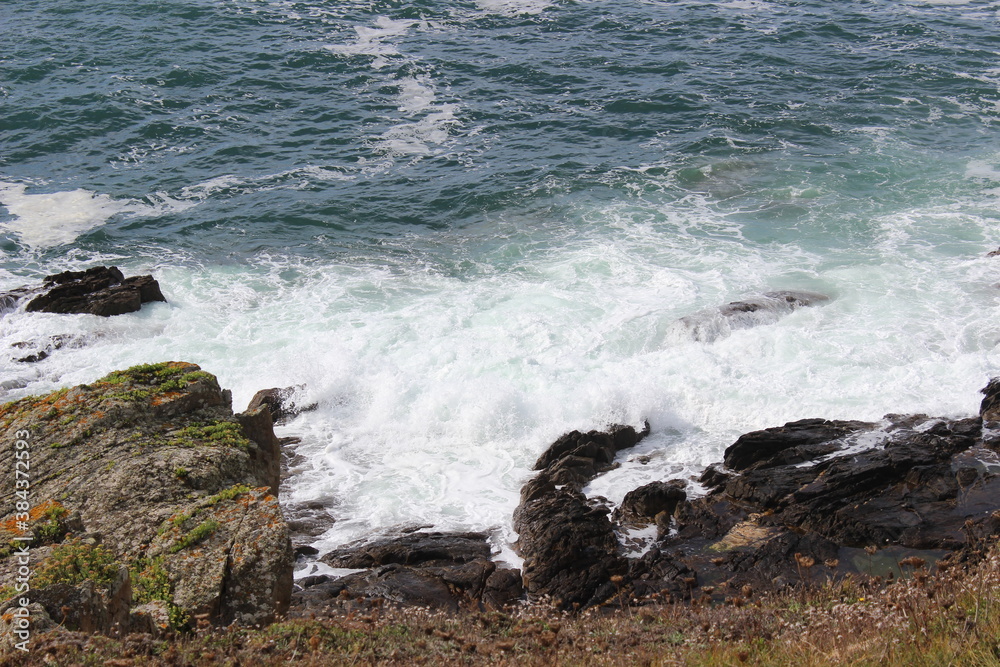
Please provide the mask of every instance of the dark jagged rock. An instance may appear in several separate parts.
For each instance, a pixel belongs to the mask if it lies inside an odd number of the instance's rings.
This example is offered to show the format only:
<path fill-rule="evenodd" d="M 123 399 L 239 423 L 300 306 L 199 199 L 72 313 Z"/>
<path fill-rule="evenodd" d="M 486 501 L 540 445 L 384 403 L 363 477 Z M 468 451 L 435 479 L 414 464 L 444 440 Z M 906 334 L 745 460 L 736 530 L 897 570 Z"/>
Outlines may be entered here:
<path fill-rule="evenodd" d="M 303 589 L 294 594 L 291 615 L 311 614 L 331 608 L 363 608 L 387 602 L 395 605 L 425 607 L 452 612 L 465 608 L 498 608 L 511 602 L 519 595 L 520 573 L 515 570 L 498 570 L 496 564 L 490 561 L 491 549 L 485 533 L 457 533 L 425 532 L 419 531 L 371 540 L 348 546 L 325 555 L 321 560 L 331 566 L 366 570 L 333 580 L 299 581 Z"/>
<path fill-rule="evenodd" d="M 806 419 L 788 423 L 781 427 L 770 428 L 746 434 L 725 450 L 724 463 L 730 469 L 740 471 L 755 467 L 766 467 L 799 463 L 836 450 L 836 446 L 831 443 L 837 439 L 855 432 L 874 428 L 874 424 L 852 421 L 830 421 L 819 419 Z"/>
<path fill-rule="evenodd" d="M 108 317 L 139 310 L 144 302 L 165 301 L 156 279 L 149 275 L 126 278 L 118 268 L 101 266 L 82 271 L 69 271 L 45 277 L 44 293 L 32 299 L 26 306 L 26 311 L 66 314 L 78 314 L 85 313 Z"/>
<path fill-rule="evenodd" d="M 612 469 L 616 453 L 633 446 L 650 433 L 650 427 L 648 421 L 641 432 L 630 426 L 612 425 L 607 431 L 571 432 L 560 437 L 538 459 L 534 469 L 542 471 L 522 487 L 520 504 L 514 514 L 514 528 L 519 534 L 517 548 L 524 561 L 522 575 L 525 592 L 531 597 L 551 596 L 563 609 L 576 609 L 599 604 L 618 592 L 619 586 L 610 577 L 624 574 L 628 568 L 626 561 L 618 553 L 618 545 L 613 526 L 608 517 L 609 510 L 599 503 L 590 501 L 580 492 L 581 488 L 600 473 Z"/>
<path fill-rule="evenodd" d="M 366 541 L 335 550 L 322 557 L 321 561 L 334 567 L 349 568 L 369 568 L 388 564 L 427 565 L 466 563 L 478 559 L 490 559 L 491 550 L 486 533 L 465 533 L 417 532 L 411 534 Z"/>
<path fill-rule="evenodd" d="M 654 520 L 661 512 L 672 515 L 679 503 L 685 500 L 687 496 L 684 483 L 678 480 L 668 482 L 652 482 L 627 493 L 619 507 L 615 510 L 614 517 L 616 521 L 621 522 L 635 521 L 647 523 Z"/>
<path fill-rule="evenodd" d="M 286 387 L 284 388 L 273 388 L 261 390 L 255 393 L 247 408 L 247 412 L 253 411 L 262 406 L 266 406 L 275 424 L 283 423 L 303 412 L 313 410 L 317 407 L 316 403 L 303 406 L 297 405 L 293 399 L 296 391 L 299 387 Z"/>
<path fill-rule="evenodd" d="M 889 415 L 890 423 L 877 430 L 869 423 L 804 420 L 744 435 L 725 454 L 731 473 L 712 465 L 700 478 L 711 489 L 707 496 L 681 501 L 674 512 L 676 530 L 629 570 L 632 593 L 640 597 L 654 590 L 680 599 L 690 594 L 682 583 L 714 590 L 721 581 L 730 591 L 744 585 L 761 590 L 851 574 L 884 576 L 891 571 L 900 574 L 897 561 L 913 554 L 930 561 L 976 548 L 979 539 L 1000 533 L 1000 474 L 985 462 L 997 457 L 982 440 L 981 419 L 935 420 L 922 415 L 906 416 Z M 646 582 L 650 574 L 663 571 L 668 579 L 679 579 L 672 588 L 657 574 L 655 586 Z M 987 414 L 999 384 L 992 382 L 982 411 Z"/>
<path fill-rule="evenodd" d="M 560 437 L 543 453 L 535 463 L 534 470 L 543 470 L 564 457 L 570 455 L 592 459 L 595 464 L 610 464 L 617 452 L 635 445 L 651 432 L 647 421 L 643 430 L 638 432 L 631 426 L 611 425 L 607 431 L 591 431 L 584 433 L 573 431 Z"/>
<path fill-rule="evenodd" d="M 982 392 L 985 396 L 981 403 L 979 412 L 981 419 L 985 422 L 995 422 L 1000 421 L 1000 378 L 992 378 Z"/>
<path fill-rule="evenodd" d="M 490 579 L 496 570 L 495 564 L 487 560 L 479 559 L 465 563 L 446 566 L 412 567 L 399 564 L 389 564 L 311 586 L 295 593 L 291 616 L 308 616 L 333 609 L 364 609 L 388 603 L 398 606 L 429 608 L 454 613 L 462 609 L 479 609 Z"/>
<path fill-rule="evenodd" d="M 292 550 L 282 512 L 275 495 L 275 453 L 267 417 L 232 415 L 229 393 L 220 388 L 215 377 L 192 364 L 165 361 L 115 372 L 90 384 L 0 405 L 0 418 L 6 427 L 0 434 L 0 474 L 14 479 L 15 451 L 30 450 L 32 474 L 30 521 L 25 532 L 15 522 L 12 505 L 0 519 L 0 542 L 5 545 L 24 532 L 34 536 L 31 545 L 35 572 L 70 588 L 33 585 L 32 600 L 40 600 L 54 622 L 62 622 L 61 607 L 73 607 L 75 627 L 105 631 L 111 622 L 126 630 L 133 616 L 147 623 L 161 616 L 156 606 L 137 611 L 129 608 L 158 601 L 175 624 L 203 613 L 214 623 L 252 625 L 270 621 L 287 608 L 292 586 Z M 56 577 L 67 562 L 90 562 L 125 574 L 102 583 Z M 8 549 L 0 551 L 0 584 L 12 584 L 17 560 Z"/>
<path fill-rule="evenodd" d="M 514 528 L 519 533 L 518 550 L 524 559 L 522 573 L 525 591 L 532 597 L 550 596 L 559 607 L 566 609 L 586 607 L 602 602 L 616 593 L 616 586 L 611 580 L 611 576 L 624 574 L 628 567 L 625 559 L 618 555 L 618 545 L 606 508 L 592 506 L 581 492 L 568 488 L 563 488 L 519 506 L 514 515 Z"/>

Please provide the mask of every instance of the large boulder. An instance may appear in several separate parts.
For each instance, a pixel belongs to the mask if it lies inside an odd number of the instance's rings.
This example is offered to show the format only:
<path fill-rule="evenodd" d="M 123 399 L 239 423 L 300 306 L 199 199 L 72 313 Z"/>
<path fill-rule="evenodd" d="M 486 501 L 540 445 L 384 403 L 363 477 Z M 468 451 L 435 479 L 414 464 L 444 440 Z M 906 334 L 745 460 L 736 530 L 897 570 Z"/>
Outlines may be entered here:
<path fill-rule="evenodd" d="M 25 518 L 15 506 L 0 521 L 3 543 L 19 538 L 29 538 L 38 573 L 68 557 L 119 566 L 129 575 L 132 607 L 161 600 L 175 626 L 204 613 L 214 622 L 255 624 L 269 621 L 286 609 L 292 586 L 292 554 L 287 529 L 277 498 L 277 450 L 268 415 L 233 415 L 229 392 L 221 390 L 214 376 L 191 364 L 167 361 L 114 372 L 92 383 L 0 406 L 0 422 L 6 427 L 0 436 L 0 475 L 13 481 L 19 452 L 30 462 L 30 494 Z M 0 550 L 0 585 L 11 584 L 13 552 Z M 86 586 L 88 570 L 58 580 L 71 587 Z M 43 586 L 38 601 L 72 599 L 70 592 L 50 593 Z M 59 609 L 46 607 L 50 616 L 58 621 Z M 77 596 L 98 599 L 81 588 Z M 78 627 L 87 629 L 91 620 L 79 620 Z M 128 607 L 115 618 L 129 618 Z"/>
<path fill-rule="evenodd" d="M 559 607 L 565 609 L 585 608 L 604 601 L 617 592 L 612 577 L 626 573 L 628 562 L 618 554 L 618 543 L 606 509 L 590 502 L 581 492 L 568 488 L 562 488 L 535 500 L 520 505 L 514 515 L 514 528 L 519 534 L 518 549 L 524 560 L 522 573 L 525 591 L 533 598 L 548 597 Z"/>

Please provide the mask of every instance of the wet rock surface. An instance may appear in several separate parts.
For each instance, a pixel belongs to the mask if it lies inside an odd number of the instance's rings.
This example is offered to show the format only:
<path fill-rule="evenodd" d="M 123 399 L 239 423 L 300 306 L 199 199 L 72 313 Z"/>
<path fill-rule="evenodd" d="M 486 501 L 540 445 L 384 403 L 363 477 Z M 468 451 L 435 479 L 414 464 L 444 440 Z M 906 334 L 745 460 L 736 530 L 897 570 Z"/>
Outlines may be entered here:
<path fill-rule="evenodd" d="M 1000 381 L 990 381 L 978 418 L 935 419 L 922 415 L 889 415 L 880 423 L 808 419 L 745 434 L 726 450 L 723 462 L 708 467 L 698 481 L 707 494 L 692 497 L 687 480 L 656 481 L 629 492 L 610 518 L 599 499 L 587 499 L 579 490 L 611 462 L 610 436 L 600 438 L 574 433 L 559 439 L 539 461 L 540 473 L 526 483 L 513 521 L 521 537 L 517 547 L 525 559 L 523 577 L 528 598 L 550 597 L 565 609 L 708 597 L 719 601 L 738 599 L 750 594 L 847 576 L 876 577 L 906 576 L 910 556 L 926 561 L 967 558 L 1000 533 L 1000 441 L 994 429 L 1000 414 Z M 620 539 L 630 527 L 656 526 L 657 530 L 645 553 L 626 556 Z"/>
<path fill-rule="evenodd" d="M 496 609 L 521 598 L 521 577 L 517 570 L 503 569 L 490 560 L 491 550 L 486 533 L 417 532 L 383 537 L 351 545 L 326 554 L 321 560 L 328 565 L 340 568 L 360 568 L 365 570 L 334 579 L 323 576 L 301 579 L 298 585 L 302 588 L 293 595 L 291 615 L 301 615 L 367 608 L 384 604 L 430 608 L 445 611 Z"/>
<path fill-rule="evenodd" d="M 415 565 L 458 564 L 476 560 L 489 559 L 491 552 L 487 533 L 452 533 L 420 531 L 396 537 L 388 537 L 346 546 L 326 554 L 321 560 L 330 566 L 342 568 L 367 568 L 391 564 Z"/>
<path fill-rule="evenodd" d="M 101 266 L 82 271 L 69 271 L 45 277 L 41 293 L 30 300 L 26 307 L 26 311 L 66 314 L 92 314 L 106 317 L 138 311 L 144 303 L 166 300 L 161 292 L 158 282 L 150 275 L 126 278 L 118 268 Z M 18 297 L 17 291 L 4 295 L 4 304 Z"/>
<path fill-rule="evenodd" d="M 530 598 L 548 597 L 563 609 L 580 609 L 600 603 L 617 593 L 618 587 L 611 577 L 620 578 L 628 569 L 627 561 L 619 554 L 619 545 L 606 507 L 585 497 L 579 489 L 602 472 L 612 469 L 615 454 L 640 442 L 651 431 L 647 422 L 641 432 L 630 426 L 612 425 L 607 431 L 571 432 L 557 439 L 536 462 L 535 469 L 542 471 L 522 488 L 520 504 L 514 514 L 514 528 L 519 533 L 518 552 L 524 558 L 523 587 Z"/>
<path fill-rule="evenodd" d="M 313 410 L 317 407 L 316 404 L 299 405 L 296 401 L 296 394 L 302 387 L 271 388 L 258 391 L 252 398 L 246 411 L 250 412 L 262 407 L 266 407 L 270 414 L 273 422 L 277 424 L 282 424 L 293 418 L 302 412 Z"/>
<path fill-rule="evenodd" d="M 883 425 L 808 419 L 744 435 L 725 454 L 730 468 L 710 467 L 700 481 L 710 489 L 706 496 L 680 501 L 674 511 L 671 534 L 659 540 L 653 549 L 631 566 L 631 594 L 640 598 L 654 592 L 676 598 L 705 596 L 724 599 L 740 596 L 743 589 L 759 591 L 847 576 L 905 576 L 906 570 L 898 564 L 913 555 L 929 562 L 948 557 L 960 559 L 1000 530 L 1000 464 L 995 448 L 983 442 L 980 418 L 949 420 L 892 415 Z"/>
<path fill-rule="evenodd" d="M 774 323 L 783 317 L 800 308 L 812 306 L 827 302 L 831 299 L 826 295 L 807 291 L 791 290 L 783 290 L 770 292 L 729 303 L 719 307 L 691 314 L 680 319 L 679 323 L 695 341 L 711 342 L 727 336 L 734 330 L 745 329 Z"/>

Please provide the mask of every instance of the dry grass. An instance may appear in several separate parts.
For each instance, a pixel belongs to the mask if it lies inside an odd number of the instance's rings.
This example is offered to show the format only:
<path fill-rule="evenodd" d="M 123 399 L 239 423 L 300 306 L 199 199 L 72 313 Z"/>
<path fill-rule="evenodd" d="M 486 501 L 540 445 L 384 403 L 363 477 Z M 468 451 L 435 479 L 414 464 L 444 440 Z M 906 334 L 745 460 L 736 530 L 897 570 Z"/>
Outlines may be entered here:
<path fill-rule="evenodd" d="M 971 666 L 1000 665 L 1000 551 L 995 549 L 968 572 L 957 567 L 931 572 L 918 562 L 900 563 L 912 576 L 889 585 L 851 580 L 760 597 L 748 589 L 733 591 L 726 604 L 694 603 L 627 609 L 623 611 L 595 610 L 578 617 L 565 616 L 543 605 L 526 606 L 510 613 L 470 613 L 454 617 L 423 611 L 384 610 L 362 616 L 347 615 L 331 619 L 291 620 L 256 630 L 205 630 L 166 641 L 139 635 L 115 639 L 57 631 L 35 639 L 29 656 L 4 647 L 0 662 L 13 665 L 353 665 L 690 665 L 694 666 L 755 665 L 815 667 L 830 665 Z"/>

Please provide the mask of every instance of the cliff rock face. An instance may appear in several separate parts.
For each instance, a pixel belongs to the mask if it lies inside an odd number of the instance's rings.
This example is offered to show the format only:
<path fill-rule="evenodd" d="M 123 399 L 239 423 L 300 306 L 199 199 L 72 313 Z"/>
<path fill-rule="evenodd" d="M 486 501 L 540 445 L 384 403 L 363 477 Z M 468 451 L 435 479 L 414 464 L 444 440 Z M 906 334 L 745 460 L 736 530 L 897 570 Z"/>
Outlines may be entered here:
<path fill-rule="evenodd" d="M 0 596 L 10 598 L 17 568 L 16 550 L 23 544 L 30 544 L 32 602 L 39 602 L 52 621 L 83 629 L 101 631 L 154 629 L 167 623 L 181 628 L 198 616 L 217 623 L 263 624 L 284 611 L 291 593 L 292 550 L 277 496 L 280 453 L 267 410 L 233 416 L 229 392 L 221 390 L 214 376 L 189 363 L 166 362 L 117 371 L 93 383 L 0 406 L 0 477 L 8 486 L 4 495 L 14 494 L 18 462 L 27 461 L 28 517 L 17 515 L 27 506 L 7 502 L 0 528 Z M 10 600 L 0 606 L 0 612 L 13 606 Z"/>

